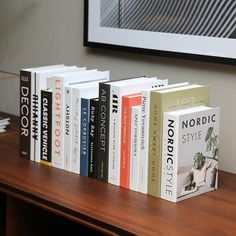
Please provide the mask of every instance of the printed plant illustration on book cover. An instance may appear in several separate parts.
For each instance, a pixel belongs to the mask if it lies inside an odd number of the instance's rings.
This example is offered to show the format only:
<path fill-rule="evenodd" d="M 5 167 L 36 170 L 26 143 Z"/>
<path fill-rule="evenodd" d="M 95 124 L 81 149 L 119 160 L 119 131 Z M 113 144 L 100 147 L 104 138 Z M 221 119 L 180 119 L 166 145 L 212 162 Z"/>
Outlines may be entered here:
<path fill-rule="evenodd" d="M 165 114 L 164 127 L 166 129 L 165 133 L 163 146 L 164 150 L 164 155 L 163 182 L 162 190 L 163 198 L 175 202 L 207 192 L 217 189 L 218 175 L 219 140 L 219 108 L 214 108 L 202 107 L 200 108 L 192 108 L 180 111 L 168 112 Z"/>

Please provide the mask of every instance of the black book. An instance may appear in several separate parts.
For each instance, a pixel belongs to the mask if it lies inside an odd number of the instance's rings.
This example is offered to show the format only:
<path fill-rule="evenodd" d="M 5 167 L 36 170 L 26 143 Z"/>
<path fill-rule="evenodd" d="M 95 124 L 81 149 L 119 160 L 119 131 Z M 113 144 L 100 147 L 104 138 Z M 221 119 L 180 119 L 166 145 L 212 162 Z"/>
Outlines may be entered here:
<path fill-rule="evenodd" d="M 25 157 L 30 160 L 30 151 L 31 123 L 31 72 L 29 71 L 21 70 L 20 73 L 20 156 Z"/>
<path fill-rule="evenodd" d="M 89 160 L 88 165 L 89 163 L 88 170 L 88 176 L 92 178 L 97 178 L 97 164 L 98 158 L 97 160 L 98 152 L 98 119 L 99 115 L 98 111 L 99 107 L 99 99 L 97 98 L 92 98 L 94 99 L 90 99 L 90 113 L 89 132 Z"/>
<path fill-rule="evenodd" d="M 41 90 L 41 133 L 40 152 L 40 163 L 45 164 L 51 166 L 52 162 L 52 156 L 51 152 L 52 144 L 52 90 Z"/>
<path fill-rule="evenodd" d="M 99 91 L 98 122 L 98 140 L 97 138 L 98 146 L 97 168 L 97 179 L 107 182 L 108 180 L 108 171 L 109 149 L 109 128 L 110 106 L 110 84 L 105 82 L 103 83 L 99 83 Z"/>

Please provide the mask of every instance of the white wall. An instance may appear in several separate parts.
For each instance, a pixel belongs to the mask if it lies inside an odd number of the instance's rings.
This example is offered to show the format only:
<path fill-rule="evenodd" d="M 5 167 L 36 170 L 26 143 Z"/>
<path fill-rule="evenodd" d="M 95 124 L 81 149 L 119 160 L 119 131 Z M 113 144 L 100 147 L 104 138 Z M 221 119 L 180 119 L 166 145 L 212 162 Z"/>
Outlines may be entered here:
<path fill-rule="evenodd" d="M 89 68 L 109 69 L 111 72 L 112 79 L 116 79 L 138 75 L 148 75 L 152 76 L 156 75 L 161 78 L 168 78 L 171 83 L 186 81 L 211 85 L 211 102 L 212 106 L 221 106 L 221 153 L 220 168 L 227 171 L 236 173 L 236 157 L 234 152 L 236 145 L 235 137 L 236 131 L 236 127 L 234 123 L 236 120 L 236 111 L 235 107 L 236 95 L 236 67 L 224 65 L 196 62 L 152 56 L 127 53 L 102 49 L 92 49 L 83 47 L 83 0 L 69 0 L 65 1 L 59 0 L 12 0 L 10 1 L 1 1 L 0 16 L 0 70 L 2 69 L 14 72 L 18 72 L 20 68 L 37 66 L 60 63 L 71 64 L 85 65 Z M 0 110 L 14 114 L 18 114 L 19 107 L 18 103 L 19 97 L 19 81 L 15 79 L 0 80 Z"/>

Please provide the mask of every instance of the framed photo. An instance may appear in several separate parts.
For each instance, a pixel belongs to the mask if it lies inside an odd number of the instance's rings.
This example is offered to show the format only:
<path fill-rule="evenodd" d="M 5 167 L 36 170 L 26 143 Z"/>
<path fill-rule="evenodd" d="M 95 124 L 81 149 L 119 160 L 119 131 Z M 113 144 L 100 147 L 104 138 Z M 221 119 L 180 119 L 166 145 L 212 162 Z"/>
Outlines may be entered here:
<path fill-rule="evenodd" d="M 85 0 L 85 10 L 84 45 L 92 47 L 104 47 L 167 56 L 230 64 L 236 65 L 236 1 L 234 0 L 136 0 Z"/>

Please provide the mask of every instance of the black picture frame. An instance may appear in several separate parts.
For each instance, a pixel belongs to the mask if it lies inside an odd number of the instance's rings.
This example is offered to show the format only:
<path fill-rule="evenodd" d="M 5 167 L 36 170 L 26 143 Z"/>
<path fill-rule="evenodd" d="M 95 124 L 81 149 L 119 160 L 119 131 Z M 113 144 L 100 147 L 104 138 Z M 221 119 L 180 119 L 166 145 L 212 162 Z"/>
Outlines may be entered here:
<path fill-rule="evenodd" d="M 152 48 L 144 46 L 137 46 L 136 47 L 135 43 L 131 45 L 125 42 L 120 43 L 109 41 L 109 37 L 111 38 L 113 32 L 115 32 L 116 38 L 118 38 L 119 34 L 124 32 L 133 33 L 137 31 L 133 29 L 123 29 L 112 27 L 107 27 L 101 26 L 100 15 L 100 7 L 101 1 L 109 1 L 107 0 L 84 0 L 84 46 L 88 47 L 101 48 L 107 48 L 115 50 L 127 51 L 137 53 L 147 54 L 160 56 L 177 58 L 193 60 L 223 64 L 236 65 L 236 38 L 205 37 L 194 36 L 190 35 L 185 35 L 171 34 L 173 42 L 175 42 L 175 37 L 179 37 L 178 39 L 180 41 L 180 36 L 185 38 L 190 37 L 194 39 L 195 45 L 194 43 L 195 48 L 192 52 L 191 49 L 186 50 L 183 47 L 183 50 L 168 50 L 160 48 Z M 215 49 L 218 49 L 218 42 L 222 55 L 217 55 L 217 52 L 212 53 L 204 53 L 203 48 L 199 48 L 199 53 L 197 50 L 197 46 L 198 39 L 204 40 L 210 38 L 211 45 L 215 45 Z M 164 39 L 165 42 L 165 35 L 170 35 L 162 32 L 153 32 L 152 30 L 151 35 L 160 34 Z M 98 35 L 103 35 L 97 39 L 93 34 L 96 30 L 102 30 Z M 142 31 L 138 30 L 139 35 L 147 33 L 147 31 Z M 224 43 L 227 50 L 223 51 Z M 141 43 L 145 46 L 145 41 Z M 226 55 L 228 51 L 230 55 Z M 124 39 L 120 40 L 124 42 Z M 95 4 L 97 6 L 92 6 Z M 93 26 L 93 21 L 95 23 Z M 120 0 L 113 0 L 116 1 Z M 172 0 L 177 1 L 179 0 Z M 236 22 L 235 27 L 236 29 Z"/>

